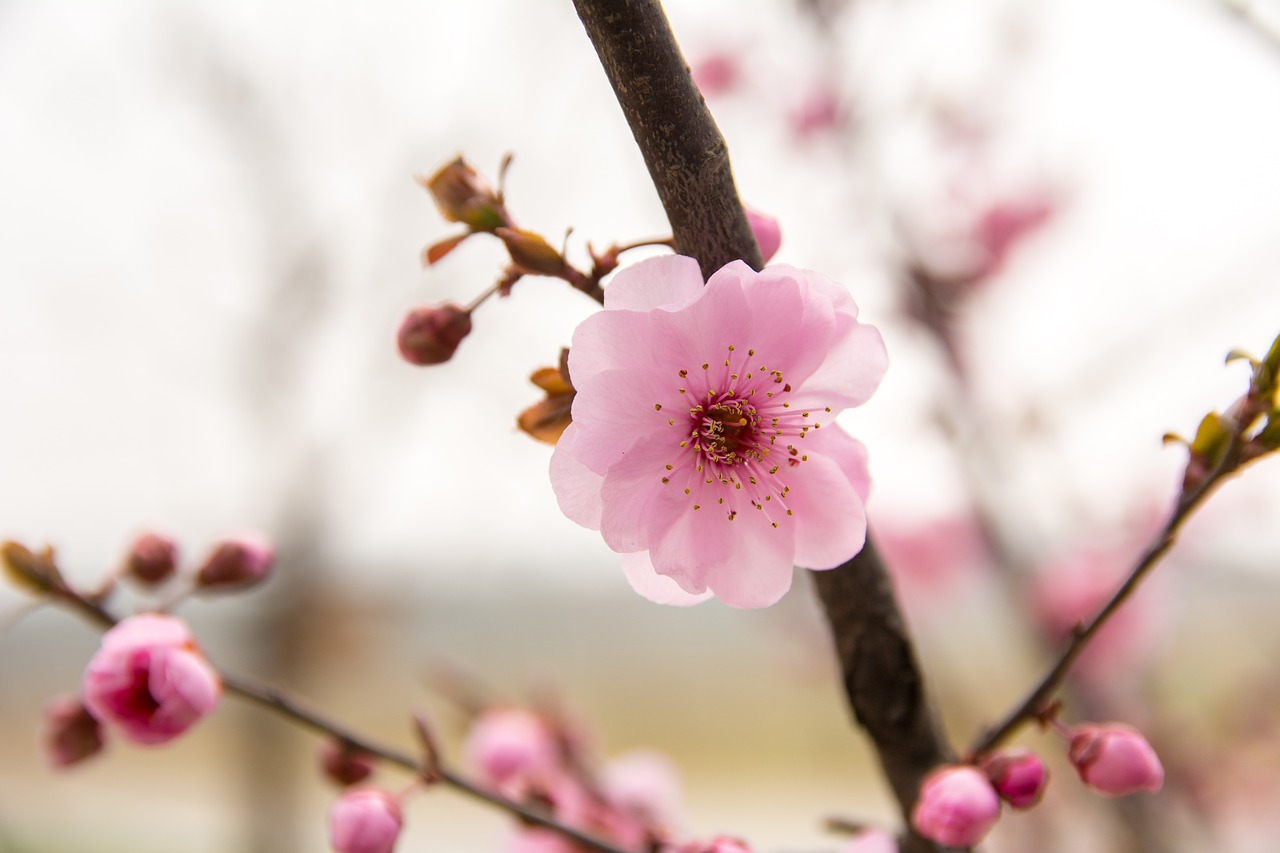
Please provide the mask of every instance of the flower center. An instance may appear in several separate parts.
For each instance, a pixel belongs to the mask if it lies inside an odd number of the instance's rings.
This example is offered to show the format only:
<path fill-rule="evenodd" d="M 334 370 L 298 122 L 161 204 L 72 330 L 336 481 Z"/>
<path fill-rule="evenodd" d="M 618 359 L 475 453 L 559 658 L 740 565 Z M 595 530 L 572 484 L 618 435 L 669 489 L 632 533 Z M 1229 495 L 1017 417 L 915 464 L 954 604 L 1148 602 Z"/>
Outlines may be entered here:
<path fill-rule="evenodd" d="M 744 447 L 744 453 L 749 452 L 756 442 L 756 432 L 759 416 L 755 407 L 739 399 L 730 398 L 709 406 L 702 411 L 698 431 L 699 440 L 697 445 L 706 459 L 727 464 L 734 464 L 740 461 L 739 449 Z M 699 406 L 694 408 L 694 413 L 703 407 Z M 694 414 L 695 423 L 699 415 Z"/>

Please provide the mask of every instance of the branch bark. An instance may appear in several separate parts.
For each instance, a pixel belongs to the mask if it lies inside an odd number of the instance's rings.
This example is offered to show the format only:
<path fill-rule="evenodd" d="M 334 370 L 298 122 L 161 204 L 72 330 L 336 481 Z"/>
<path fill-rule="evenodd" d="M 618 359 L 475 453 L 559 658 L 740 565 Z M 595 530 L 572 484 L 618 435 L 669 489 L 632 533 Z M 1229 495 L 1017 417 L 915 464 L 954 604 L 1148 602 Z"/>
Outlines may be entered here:
<path fill-rule="evenodd" d="M 696 87 L 658 0 L 574 0 L 575 6 L 617 96 L 673 228 L 676 251 L 698 259 L 705 278 L 728 262 L 740 258 L 757 270 L 763 264 L 741 207 L 732 175 L 727 146 Z M 882 561 L 869 539 L 862 552 L 835 570 L 814 573 L 816 585 L 832 629 L 851 710 L 875 743 L 883 769 L 906 817 L 925 773 L 952 758 L 926 699 L 923 679 Z M 912 835 L 902 849 L 907 853 L 938 850 L 932 843 Z"/>

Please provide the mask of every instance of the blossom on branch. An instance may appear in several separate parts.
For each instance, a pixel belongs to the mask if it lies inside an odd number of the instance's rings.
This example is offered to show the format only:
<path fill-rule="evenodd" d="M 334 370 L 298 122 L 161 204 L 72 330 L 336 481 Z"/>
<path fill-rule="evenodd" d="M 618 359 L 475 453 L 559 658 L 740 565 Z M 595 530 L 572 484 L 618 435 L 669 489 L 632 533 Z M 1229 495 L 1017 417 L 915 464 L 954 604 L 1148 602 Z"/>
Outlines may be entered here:
<path fill-rule="evenodd" d="M 1163 786 L 1164 772 L 1161 762 L 1145 737 L 1136 729 L 1119 723 L 1081 725 L 1072 732 L 1070 738 L 1069 757 L 1085 784 L 1102 795 L 1116 797 L 1145 791 L 1156 792 Z"/>
<path fill-rule="evenodd" d="M 578 524 L 601 531 L 607 546 L 623 555 L 623 571 L 637 592 L 661 603 L 686 604 L 714 595 L 735 608 L 771 606 L 790 588 L 793 564 L 815 569 L 833 569 L 857 553 L 865 543 L 865 501 L 870 487 L 865 448 L 833 422 L 841 411 L 867 401 L 888 367 L 884 344 L 876 328 L 858 322 L 858 308 L 843 288 L 819 274 L 780 264 L 756 273 L 739 260 L 715 272 L 705 287 L 695 259 L 677 255 L 650 259 L 619 272 L 605 292 L 605 310 L 584 321 L 574 333 L 568 364 L 575 389 L 573 421 L 556 446 L 549 473 L 562 511 Z"/>
<path fill-rule="evenodd" d="M 924 782 L 911 816 L 912 827 L 921 835 L 948 847 L 969 847 L 980 841 L 994 825 L 1000 814 L 1000 800 L 994 788 L 982 772 L 971 766 L 947 766 L 933 772 Z"/>
<path fill-rule="evenodd" d="M 141 744 L 160 744 L 177 737 L 214 709 L 221 689 L 220 678 L 198 650 L 187 626 L 177 618 L 156 614 L 140 614 L 125 619 L 104 634 L 99 651 L 90 660 L 83 679 L 82 690 L 84 704 L 97 720 L 113 725 L 127 738 Z"/>

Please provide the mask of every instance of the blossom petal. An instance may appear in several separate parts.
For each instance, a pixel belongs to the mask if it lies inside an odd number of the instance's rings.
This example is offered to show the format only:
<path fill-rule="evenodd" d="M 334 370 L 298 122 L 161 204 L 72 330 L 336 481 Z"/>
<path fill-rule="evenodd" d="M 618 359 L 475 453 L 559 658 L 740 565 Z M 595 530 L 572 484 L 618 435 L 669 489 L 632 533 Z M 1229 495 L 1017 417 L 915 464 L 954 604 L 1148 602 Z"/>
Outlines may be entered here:
<path fill-rule="evenodd" d="M 630 447 L 640 439 L 661 435 L 673 452 L 678 447 L 684 427 L 683 410 L 688 406 L 677 393 L 674 381 L 664 385 L 648 374 L 637 375 L 634 371 L 612 370 L 591 377 L 581 385 L 572 405 L 572 420 L 580 427 L 573 440 L 574 455 L 590 469 L 600 474 L 622 459 Z M 671 413 L 681 412 L 682 420 L 673 425 L 669 423 Z"/>
<path fill-rule="evenodd" d="M 657 573 L 646 551 L 621 554 L 622 568 L 627 581 L 636 592 L 656 603 L 678 606 L 692 606 L 713 597 L 713 592 L 709 589 L 697 594 L 685 591 L 673 578 Z"/>
<path fill-rule="evenodd" d="M 866 511 L 861 491 L 868 488 L 869 480 L 865 472 L 866 453 L 864 447 L 837 427 L 813 433 L 806 441 L 809 459 L 790 472 L 789 481 L 793 489 L 787 500 L 794 513 L 796 525 L 795 563 L 806 568 L 822 570 L 837 567 L 860 551 L 866 539 Z"/>
<path fill-rule="evenodd" d="M 664 434 L 658 433 L 644 438 L 632 445 L 617 464 L 610 467 L 605 476 L 601 494 L 602 507 L 601 532 L 610 548 L 620 553 L 647 550 L 651 526 L 671 526 L 680 516 L 689 514 L 691 502 L 682 491 L 683 481 L 661 482 L 669 473 L 666 466 L 679 464 L 680 449 Z M 681 474 L 688 480 L 687 470 L 681 467 Z"/>
<path fill-rule="evenodd" d="M 550 479 L 561 511 L 571 520 L 583 527 L 599 531 L 601 522 L 601 490 L 604 480 L 603 476 L 593 471 L 583 463 L 575 452 L 575 446 L 580 430 L 577 424 L 570 424 L 556 445 L 549 464 Z"/>
<path fill-rule="evenodd" d="M 879 385 L 888 367 L 888 356 L 881 334 L 875 327 L 842 318 L 847 326 L 821 366 L 804 380 L 803 393 L 796 395 L 795 404 L 800 406 L 819 404 L 832 407 L 836 412 L 865 403 Z"/>
<path fill-rule="evenodd" d="M 592 315 L 582 322 L 573 334 L 569 355 L 569 370 L 575 386 L 579 388 L 591 377 L 605 371 L 624 368 L 634 368 L 645 362 L 651 349 L 650 321 L 647 314 L 629 311 L 602 311 Z"/>
<path fill-rule="evenodd" d="M 683 306 L 698 297 L 703 289 L 704 282 L 698 262 L 694 259 L 683 255 L 664 255 L 645 260 L 619 270 L 605 288 L 605 308 L 609 310 L 647 311 L 658 308 L 674 309 Z"/>

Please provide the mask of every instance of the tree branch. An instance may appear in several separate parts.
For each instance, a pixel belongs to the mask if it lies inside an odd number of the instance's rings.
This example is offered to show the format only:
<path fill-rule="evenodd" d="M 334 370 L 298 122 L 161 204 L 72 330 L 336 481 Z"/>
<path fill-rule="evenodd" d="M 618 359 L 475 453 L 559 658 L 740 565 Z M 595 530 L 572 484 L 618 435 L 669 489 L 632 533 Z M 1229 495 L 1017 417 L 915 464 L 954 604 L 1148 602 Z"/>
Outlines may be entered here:
<path fill-rule="evenodd" d="M 724 141 L 690 75 L 662 9 L 656 0 L 573 0 L 630 125 L 673 228 L 676 251 L 697 258 L 705 277 L 730 261 L 741 258 L 757 270 L 763 265 L 738 199 Z M 818 591 L 832 628 L 850 707 L 875 743 L 881 763 L 906 817 L 914 801 L 922 778 L 933 767 L 951 759 L 926 700 L 923 680 L 885 569 L 870 540 L 859 555 L 834 570 L 814 573 Z M 931 842 L 912 836 L 903 848 L 904 853 L 937 850 Z"/>

